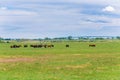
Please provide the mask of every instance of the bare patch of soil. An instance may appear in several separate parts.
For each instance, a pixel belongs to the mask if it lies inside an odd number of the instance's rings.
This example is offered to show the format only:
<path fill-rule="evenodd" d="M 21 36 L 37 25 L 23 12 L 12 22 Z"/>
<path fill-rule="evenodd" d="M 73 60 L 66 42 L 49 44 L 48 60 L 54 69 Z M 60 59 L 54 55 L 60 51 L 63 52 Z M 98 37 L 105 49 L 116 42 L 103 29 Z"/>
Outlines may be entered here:
<path fill-rule="evenodd" d="M 78 69 L 79 68 L 85 68 L 91 66 L 93 64 L 87 63 L 86 64 L 76 65 L 67 65 L 66 68 Z"/>
<path fill-rule="evenodd" d="M 22 58 L 19 57 L 17 58 L 2 58 L 0 59 L 0 63 L 4 63 L 15 62 L 31 62 L 35 60 L 36 59 L 30 58 L 26 58 L 20 57 Z"/>
<path fill-rule="evenodd" d="M 71 69 L 82 69 L 92 66 L 92 64 L 90 63 L 85 63 L 87 64 L 75 65 L 67 65 L 63 67 L 56 67 L 57 70 L 64 68 Z"/>

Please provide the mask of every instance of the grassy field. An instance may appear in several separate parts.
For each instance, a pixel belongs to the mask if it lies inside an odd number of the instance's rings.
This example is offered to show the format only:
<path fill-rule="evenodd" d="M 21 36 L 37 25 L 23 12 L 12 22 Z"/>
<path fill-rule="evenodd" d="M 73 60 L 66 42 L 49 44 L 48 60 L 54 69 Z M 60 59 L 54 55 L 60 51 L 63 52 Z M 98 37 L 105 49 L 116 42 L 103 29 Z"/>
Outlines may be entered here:
<path fill-rule="evenodd" d="M 16 43 L 5 43 L 0 43 L 0 80 L 120 80 L 120 41 L 106 41 L 104 42 L 57 42 L 51 43 L 55 45 L 55 47 L 53 48 L 30 48 L 32 47 L 25 48 L 11 49 L 9 46 Z M 90 44 L 96 44 L 96 47 L 91 47 L 87 46 Z M 65 44 L 69 44 L 70 46 L 68 49 L 67 47 L 66 49 Z M 15 44 L 27 44 L 25 43 L 17 43 Z M 29 43 L 28 43 L 29 45 L 31 44 Z"/>

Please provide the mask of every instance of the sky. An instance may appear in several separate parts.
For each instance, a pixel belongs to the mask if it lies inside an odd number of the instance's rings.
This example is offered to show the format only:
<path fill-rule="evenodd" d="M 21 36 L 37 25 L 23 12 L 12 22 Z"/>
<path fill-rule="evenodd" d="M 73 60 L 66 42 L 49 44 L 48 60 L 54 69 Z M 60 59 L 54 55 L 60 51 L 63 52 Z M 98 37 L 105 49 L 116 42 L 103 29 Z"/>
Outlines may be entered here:
<path fill-rule="evenodd" d="M 120 0 L 1 0 L 0 3 L 0 37 L 7 38 L 43 38 L 48 37 L 52 38 L 57 37 L 76 36 L 120 36 Z"/>

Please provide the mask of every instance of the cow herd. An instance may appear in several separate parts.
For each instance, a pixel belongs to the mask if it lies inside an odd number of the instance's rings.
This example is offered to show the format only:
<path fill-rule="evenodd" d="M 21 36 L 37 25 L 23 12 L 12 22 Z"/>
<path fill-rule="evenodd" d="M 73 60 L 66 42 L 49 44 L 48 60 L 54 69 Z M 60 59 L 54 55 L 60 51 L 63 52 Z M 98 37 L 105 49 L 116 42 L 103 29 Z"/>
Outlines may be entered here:
<path fill-rule="evenodd" d="M 41 44 L 28 45 L 24 44 L 26 45 L 11 45 L 10 48 L 18 48 L 22 47 L 27 48 L 27 47 L 38 48 L 53 48 L 55 46 L 52 44 L 43 44 L 45 45 Z M 94 44 L 89 44 L 89 47 L 96 47 L 96 45 Z M 71 46 L 68 44 L 66 44 L 65 47 L 68 48 Z"/>
<path fill-rule="evenodd" d="M 48 44 L 50 45 L 45 44 L 43 45 L 41 44 L 37 45 L 39 44 L 35 44 L 33 45 L 11 45 L 10 48 L 18 48 L 22 47 L 27 48 L 27 47 L 38 48 L 51 48 L 55 46 L 52 44 Z"/>
<path fill-rule="evenodd" d="M 19 48 L 23 46 L 20 45 L 11 45 L 10 48 Z"/>
<path fill-rule="evenodd" d="M 37 48 L 51 48 L 55 46 L 53 44 L 47 45 L 48 44 L 41 45 L 43 44 L 39 45 L 30 45 L 30 47 Z"/>

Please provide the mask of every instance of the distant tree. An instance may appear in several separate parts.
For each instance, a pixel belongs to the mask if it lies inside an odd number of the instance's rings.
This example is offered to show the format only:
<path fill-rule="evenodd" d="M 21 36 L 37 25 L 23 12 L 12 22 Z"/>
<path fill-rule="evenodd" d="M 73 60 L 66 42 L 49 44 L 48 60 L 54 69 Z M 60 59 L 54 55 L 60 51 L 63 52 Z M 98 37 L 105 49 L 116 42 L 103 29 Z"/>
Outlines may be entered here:
<path fill-rule="evenodd" d="M 3 40 L 13 40 L 10 38 L 6 38 Z"/>
<path fill-rule="evenodd" d="M 51 40 L 51 38 L 45 37 L 44 40 Z"/>
<path fill-rule="evenodd" d="M 38 40 L 40 41 L 44 40 L 40 38 L 36 40 Z"/>
<path fill-rule="evenodd" d="M 116 39 L 120 39 L 120 36 L 117 36 Z"/>
<path fill-rule="evenodd" d="M 68 36 L 68 40 L 72 40 L 72 36 Z"/>
<path fill-rule="evenodd" d="M 95 38 L 95 40 L 104 40 L 104 38 Z"/>
<path fill-rule="evenodd" d="M 4 41 L 4 39 L 0 37 L 0 41 L 1 43 L 3 39 Z"/>

